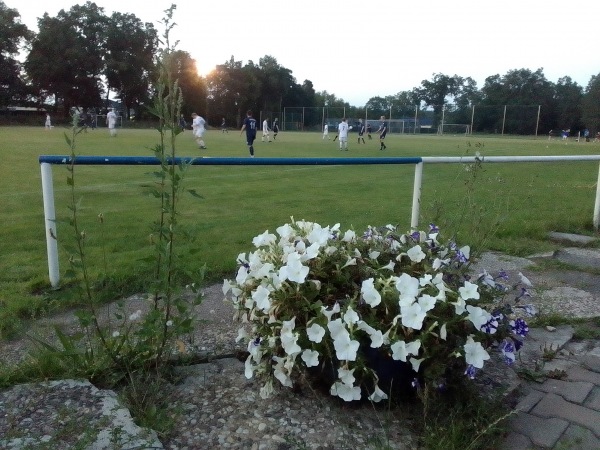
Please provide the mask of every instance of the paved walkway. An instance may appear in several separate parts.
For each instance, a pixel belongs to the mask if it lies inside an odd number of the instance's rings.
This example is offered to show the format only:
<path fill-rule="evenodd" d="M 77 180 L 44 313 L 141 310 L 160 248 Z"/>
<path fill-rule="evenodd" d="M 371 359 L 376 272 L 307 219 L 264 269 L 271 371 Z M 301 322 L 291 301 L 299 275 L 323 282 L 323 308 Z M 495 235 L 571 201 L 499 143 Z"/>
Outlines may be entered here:
<path fill-rule="evenodd" d="M 570 341 L 574 329 L 569 326 L 562 326 L 551 332 L 541 329 L 532 330 L 526 345 L 537 351 L 556 352 L 554 359 L 544 362 L 542 358 L 528 361 L 537 361 L 538 367 L 529 368 L 532 378 L 537 374 L 545 374 L 540 380 L 522 381 L 519 389 L 521 394 L 516 409 L 516 413 L 510 420 L 510 432 L 502 446 L 502 450 L 518 450 L 547 449 L 600 450 L 600 341 Z"/>
<path fill-rule="evenodd" d="M 515 369 L 530 375 L 524 379 L 522 375 L 517 390 L 519 394 L 514 416 L 509 419 L 509 433 L 500 450 L 540 450 L 544 449 L 563 450 L 600 450 L 600 340 L 573 340 L 573 326 L 560 326 L 531 330 Z M 567 278 L 554 277 L 555 284 L 547 287 L 542 296 L 546 305 L 556 298 L 554 312 L 579 317 L 600 317 L 600 249 L 571 247 L 559 250 L 552 255 L 545 255 L 576 268 L 570 271 L 561 270 Z M 576 236 L 560 235 L 564 241 L 578 244 Z"/>

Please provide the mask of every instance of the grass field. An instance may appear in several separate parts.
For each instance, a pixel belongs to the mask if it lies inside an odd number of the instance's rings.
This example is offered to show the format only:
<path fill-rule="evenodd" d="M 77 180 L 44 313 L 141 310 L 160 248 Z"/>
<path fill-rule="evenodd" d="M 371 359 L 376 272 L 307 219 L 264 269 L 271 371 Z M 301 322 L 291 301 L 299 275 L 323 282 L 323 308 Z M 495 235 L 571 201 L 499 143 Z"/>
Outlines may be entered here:
<path fill-rule="evenodd" d="M 292 217 L 332 225 L 339 222 L 343 229 L 394 223 L 407 230 L 410 224 L 414 166 L 192 166 L 185 180 L 187 189 L 195 189 L 203 198 L 185 197 L 181 204 L 181 222 L 191 227 L 194 243 L 183 246 L 181 258 L 192 270 L 206 263 L 210 280 L 231 276 L 238 253 L 252 250 L 250 239 L 268 229 L 272 232 Z M 484 164 L 481 170 L 470 172 L 461 164 L 437 164 L 424 167 L 420 227 L 434 221 L 442 226 L 442 232 L 455 234 L 459 243 L 481 243 L 484 247 L 522 255 L 552 248 L 545 235 L 551 230 L 592 234 L 592 219 L 598 167 L 594 162 L 558 163 Z M 69 153 L 61 128 L 45 131 L 42 127 L 0 127 L 2 162 L 0 201 L 2 209 L 0 276 L 0 331 L 19 317 L 26 317 L 45 307 L 48 301 L 59 303 L 74 296 L 68 287 L 55 292 L 49 290 L 38 155 L 64 155 Z M 98 274 L 105 272 L 114 283 L 111 294 L 141 289 L 147 269 L 141 259 L 151 254 L 150 224 L 158 215 L 158 202 L 148 193 L 153 182 L 152 167 L 112 166 L 78 166 L 75 170 L 76 189 L 81 201 L 80 223 L 86 232 L 89 253 Z M 321 134 L 281 132 L 274 143 L 261 143 L 260 134 L 255 146 L 257 157 L 473 156 L 477 150 L 484 156 L 506 155 L 600 154 L 600 144 L 540 139 L 450 136 L 388 136 L 386 152 L 380 152 L 376 138 L 358 146 L 355 133 L 350 135 L 350 152 L 340 152 L 337 143 L 321 139 Z M 159 136 L 156 130 L 120 130 L 117 138 L 110 138 L 105 127 L 77 136 L 77 155 L 150 156 Z M 206 136 L 207 150 L 198 150 L 188 130 L 177 138 L 179 156 L 247 157 L 245 141 L 238 131 L 209 130 Z M 68 218 L 67 168 L 53 167 L 57 219 Z M 69 240 L 70 227 L 58 223 L 59 247 Z M 69 265 L 61 252 L 61 272 Z M 480 238 L 493 230 L 493 234 L 485 242 Z M 97 218 L 101 212 L 105 218 L 102 226 Z"/>

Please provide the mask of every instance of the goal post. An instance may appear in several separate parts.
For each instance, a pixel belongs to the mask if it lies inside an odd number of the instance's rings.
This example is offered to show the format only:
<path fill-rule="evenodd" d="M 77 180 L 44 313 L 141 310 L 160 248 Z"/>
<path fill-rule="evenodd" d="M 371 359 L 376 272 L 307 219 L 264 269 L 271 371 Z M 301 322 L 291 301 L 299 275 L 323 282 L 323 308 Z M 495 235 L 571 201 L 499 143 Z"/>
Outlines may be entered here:
<path fill-rule="evenodd" d="M 470 134 L 471 128 L 469 124 L 442 123 L 441 123 L 437 130 L 437 135 L 464 135 L 466 136 Z"/>

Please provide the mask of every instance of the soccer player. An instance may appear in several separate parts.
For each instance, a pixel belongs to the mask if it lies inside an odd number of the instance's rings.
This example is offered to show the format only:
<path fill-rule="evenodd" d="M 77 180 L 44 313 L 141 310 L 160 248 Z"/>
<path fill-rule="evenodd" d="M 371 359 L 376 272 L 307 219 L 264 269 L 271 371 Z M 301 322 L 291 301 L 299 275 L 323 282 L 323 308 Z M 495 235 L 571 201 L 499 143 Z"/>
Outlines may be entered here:
<path fill-rule="evenodd" d="M 338 126 L 338 133 L 339 139 L 340 151 L 344 151 L 342 150 L 348 151 L 348 125 L 345 118 L 344 117 Z"/>
<path fill-rule="evenodd" d="M 367 124 L 366 129 L 369 141 L 370 140 L 372 140 L 372 135 L 371 137 L 372 129 L 370 124 Z"/>
<path fill-rule="evenodd" d="M 379 129 L 378 128 L 377 133 L 379 133 L 380 145 L 380 150 L 384 150 L 387 148 L 384 141 L 387 133 L 387 124 L 385 121 L 385 116 L 381 116 L 380 118 L 381 122 Z"/>
<path fill-rule="evenodd" d="M 116 127 L 116 121 L 117 117 L 113 109 L 111 108 L 107 114 L 107 125 L 109 129 L 110 135 L 112 137 L 116 136 L 116 130 L 115 125 Z"/>
<path fill-rule="evenodd" d="M 193 135 L 200 149 L 206 149 L 205 143 L 203 139 L 203 136 L 205 132 L 205 126 L 206 122 L 202 117 L 195 113 L 192 113 L 192 123 Z"/>
<path fill-rule="evenodd" d="M 277 134 L 278 136 L 279 129 L 278 122 L 278 118 L 275 118 L 273 122 L 273 140 L 276 140 Z"/>
<path fill-rule="evenodd" d="M 358 143 L 359 145 L 362 138 L 362 143 L 365 144 L 364 136 L 365 128 L 362 119 L 359 119 L 358 141 Z"/>
<path fill-rule="evenodd" d="M 46 114 L 45 129 L 46 131 L 50 130 L 52 128 L 51 121 L 51 117 L 49 113 Z"/>
<path fill-rule="evenodd" d="M 270 142 L 271 142 L 269 131 L 270 133 L 270 130 L 268 124 L 268 119 L 265 119 L 262 124 L 262 136 L 261 141 L 264 142 L 265 140 L 266 137 L 269 143 Z"/>
<path fill-rule="evenodd" d="M 228 133 L 228 130 L 226 126 L 226 120 L 223 116 L 221 126 L 222 133 Z"/>
<path fill-rule="evenodd" d="M 322 139 L 324 140 L 326 136 L 329 141 L 330 139 L 328 135 L 328 125 L 329 124 L 325 123 L 323 129 L 323 135 Z"/>
<path fill-rule="evenodd" d="M 247 114 L 244 123 L 241 129 L 240 136 L 245 129 L 246 135 L 247 144 L 251 158 L 255 157 L 254 156 L 254 150 L 253 143 L 256 137 L 256 133 L 257 129 L 256 124 L 256 120 L 252 116 L 252 111 L 248 109 Z"/>

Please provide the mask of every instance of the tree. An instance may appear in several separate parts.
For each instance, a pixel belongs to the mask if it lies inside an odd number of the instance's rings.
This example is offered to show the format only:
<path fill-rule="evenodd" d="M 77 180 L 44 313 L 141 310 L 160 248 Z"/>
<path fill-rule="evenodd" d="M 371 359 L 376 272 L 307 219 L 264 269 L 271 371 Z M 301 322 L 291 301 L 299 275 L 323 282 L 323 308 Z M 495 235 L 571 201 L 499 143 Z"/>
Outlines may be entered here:
<path fill-rule="evenodd" d="M 493 114 L 489 108 L 483 125 L 488 131 L 501 129 L 503 125 L 506 132 L 521 134 L 531 134 L 535 131 L 538 109 L 540 113 L 540 128 L 544 129 L 547 123 L 551 122 L 552 112 L 554 108 L 554 98 L 555 92 L 553 84 L 546 79 L 541 68 L 533 72 L 527 69 L 512 69 L 503 76 L 495 75 L 487 78 L 482 89 L 483 99 L 481 103 L 485 106 L 496 106 L 496 110 Z M 506 107 L 506 117 L 497 109 Z"/>
<path fill-rule="evenodd" d="M 109 90 L 114 90 L 120 98 L 125 107 L 125 114 L 128 119 L 130 110 L 137 107 L 149 96 L 150 78 L 154 63 L 154 55 L 157 49 L 157 33 L 152 23 L 143 23 L 134 15 L 115 12 L 107 22 L 105 50 L 105 72 L 107 83 L 107 101 Z"/>
<path fill-rule="evenodd" d="M 18 53 L 23 43 L 30 40 L 34 34 L 23 24 L 19 22 L 20 15 L 17 10 L 8 8 L 4 2 L 0 0 L 0 106 L 8 105 L 15 100 L 24 98 L 26 93 L 25 85 L 20 75 L 21 69 L 20 64 L 15 57 Z"/>
<path fill-rule="evenodd" d="M 556 121 L 548 129 L 556 128 L 565 129 L 579 130 L 583 128 L 582 121 L 582 109 L 583 89 L 569 77 L 567 76 L 559 79 L 555 87 L 555 95 L 554 108 L 556 112 Z"/>
<path fill-rule="evenodd" d="M 588 128 L 594 133 L 600 132 L 600 74 L 591 77 L 591 78 L 586 88 L 582 103 L 582 118 L 585 125 Z"/>
<path fill-rule="evenodd" d="M 176 50 L 170 56 L 169 69 L 172 73 L 172 78 L 178 80 L 178 85 L 182 92 L 183 99 L 182 112 L 185 117 L 190 117 L 194 111 L 201 115 L 206 117 L 207 103 L 207 93 L 206 82 L 198 73 L 196 62 L 187 51 Z"/>
<path fill-rule="evenodd" d="M 450 76 L 439 73 L 433 75 L 433 80 L 422 80 L 420 88 L 416 88 L 415 91 L 421 101 L 433 108 L 434 116 L 434 124 L 440 123 L 442 116 L 442 112 L 450 97 L 456 96 L 460 92 L 460 88 L 463 83 L 463 78 L 456 75 Z"/>
<path fill-rule="evenodd" d="M 84 6 L 76 5 L 67 12 L 60 10 L 56 18 L 52 18 L 46 13 L 38 22 L 39 32 L 32 42 L 31 49 L 25 63 L 25 67 L 34 87 L 41 97 L 54 95 L 57 105 L 62 105 L 65 116 L 69 115 L 71 106 L 88 107 L 101 106 L 102 83 L 101 76 L 104 70 L 104 54 L 107 19 L 102 9 L 94 3 L 88 1 Z"/>

